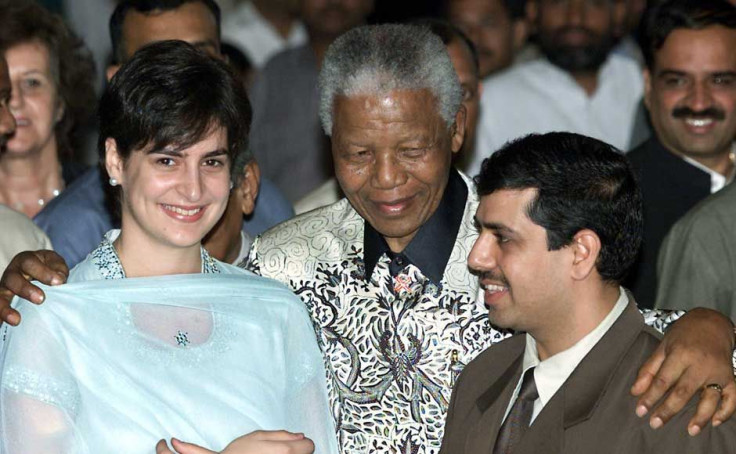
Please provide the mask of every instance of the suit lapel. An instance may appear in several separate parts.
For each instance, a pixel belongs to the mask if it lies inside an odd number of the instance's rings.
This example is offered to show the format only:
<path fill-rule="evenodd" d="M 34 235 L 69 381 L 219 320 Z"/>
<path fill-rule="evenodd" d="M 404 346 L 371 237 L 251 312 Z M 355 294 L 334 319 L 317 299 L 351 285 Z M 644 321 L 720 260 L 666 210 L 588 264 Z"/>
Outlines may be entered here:
<path fill-rule="evenodd" d="M 500 361 L 499 368 L 503 367 L 504 362 L 508 364 L 507 369 L 502 369 L 502 373 L 495 378 L 490 377 L 492 382 L 487 391 L 478 398 L 476 404 L 481 415 L 477 422 L 470 429 L 466 440 L 465 453 L 491 453 L 500 428 L 501 423 L 516 385 L 520 379 L 525 339 L 524 335 L 520 335 L 515 338 L 510 339 L 504 342 L 513 342 L 517 344 L 508 357 L 508 361 Z"/>
<path fill-rule="evenodd" d="M 643 326 L 643 319 L 632 297 L 629 293 L 629 303 L 619 318 L 602 338 L 584 358 L 565 383 L 562 389 L 568 391 L 554 395 L 553 400 L 557 398 L 564 399 L 565 412 L 564 417 L 564 429 L 585 421 L 591 417 L 600 399 L 604 396 L 604 392 L 613 376 L 612 371 L 616 370 L 628 350 L 636 339 Z"/>

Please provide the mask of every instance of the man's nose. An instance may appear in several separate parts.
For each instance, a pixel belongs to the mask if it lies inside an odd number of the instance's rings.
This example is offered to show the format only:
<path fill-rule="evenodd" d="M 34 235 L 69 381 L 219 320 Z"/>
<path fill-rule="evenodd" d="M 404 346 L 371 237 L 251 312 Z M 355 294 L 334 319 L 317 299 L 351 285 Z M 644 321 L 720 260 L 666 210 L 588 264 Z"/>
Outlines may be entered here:
<path fill-rule="evenodd" d="M 700 82 L 693 84 L 686 98 L 686 105 L 692 110 L 698 112 L 706 109 L 712 107 L 713 103 L 713 97 L 710 88 L 707 83 Z"/>
<path fill-rule="evenodd" d="M 569 0 L 567 3 L 567 18 L 566 16 L 568 26 L 579 26 L 583 25 L 585 21 L 586 7 L 585 0 Z"/>
<path fill-rule="evenodd" d="M 479 272 L 492 270 L 497 267 L 496 250 L 497 245 L 490 234 L 481 234 L 476 241 L 473 246 L 468 257 L 468 265 L 470 269 Z"/>
<path fill-rule="evenodd" d="M 384 189 L 391 189 L 400 186 L 406 182 L 406 172 L 402 165 L 392 153 L 379 153 L 376 158 L 374 165 L 374 174 L 373 176 L 376 187 Z"/>

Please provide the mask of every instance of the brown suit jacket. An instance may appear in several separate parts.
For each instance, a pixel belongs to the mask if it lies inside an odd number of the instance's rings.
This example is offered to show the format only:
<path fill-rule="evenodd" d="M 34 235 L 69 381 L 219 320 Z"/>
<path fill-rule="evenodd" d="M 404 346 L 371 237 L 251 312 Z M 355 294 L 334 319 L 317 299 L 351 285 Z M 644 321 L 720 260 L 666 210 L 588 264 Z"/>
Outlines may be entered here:
<path fill-rule="evenodd" d="M 691 401 L 685 409 L 662 428 L 655 431 L 648 427 L 648 418 L 640 419 L 635 414 L 636 399 L 629 392 L 639 368 L 656 348 L 660 340 L 659 333 L 648 327 L 632 301 L 611 328 L 586 356 L 540 413 L 513 454 L 578 453 L 594 454 L 615 453 L 736 453 L 736 422 L 729 421 L 714 429 L 708 425 L 697 438 L 687 435 L 687 423 L 694 413 L 697 400 Z M 453 393 L 446 422 L 444 438 L 440 454 L 490 454 L 511 396 L 520 376 L 525 342 L 525 335 L 517 335 L 486 350 L 468 365 L 459 378 Z"/>

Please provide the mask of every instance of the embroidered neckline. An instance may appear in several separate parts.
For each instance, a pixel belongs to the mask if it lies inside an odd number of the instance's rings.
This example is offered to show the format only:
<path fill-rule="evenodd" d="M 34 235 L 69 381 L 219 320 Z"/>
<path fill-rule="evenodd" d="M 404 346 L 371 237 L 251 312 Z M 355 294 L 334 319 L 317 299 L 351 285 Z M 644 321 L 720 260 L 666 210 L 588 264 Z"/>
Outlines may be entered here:
<path fill-rule="evenodd" d="M 119 231 L 112 230 L 105 235 L 102 241 L 94 251 L 90 255 L 92 262 L 105 280 L 120 279 L 126 278 L 123 267 L 117 252 L 113 244 L 118 235 L 114 234 Z M 206 274 L 219 274 L 221 271 L 215 259 L 201 246 L 201 273 Z"/>

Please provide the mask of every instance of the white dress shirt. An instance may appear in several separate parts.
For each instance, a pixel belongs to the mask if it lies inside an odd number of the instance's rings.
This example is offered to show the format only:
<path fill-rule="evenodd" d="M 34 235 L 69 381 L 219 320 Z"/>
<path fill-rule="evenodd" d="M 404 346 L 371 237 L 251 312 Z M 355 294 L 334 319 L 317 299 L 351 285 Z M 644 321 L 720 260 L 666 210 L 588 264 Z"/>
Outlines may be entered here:
<path fill-rule="evenodd" d="M 643 81 L 641 71 L 636 62 L 629 58 L 611 54 L 599 72 L 597 89 L 590 97 L 570 74 L 542 58 L 516 66 L 484 81 L 476 149 L 465 171 L 472 176 L 479 172 L 482 161 L 509 141 L 531 133 L 543 133 L 555 131 L 567 131 L 587 135 L 607 142 L 622 150 L 628 147 L 638 106 L 643 95 Z"/>
<path fill-rule="evenodd" d="M 620 287 L 620 295 L 614 306 L 607 316 L 601 321 L 597 327 L 571 347 L 548 358 L 543 361 L 539 360 L 536 343 L 532 335 L 526 334 L 526 347 L 524 352 L 522 377 L 528 369 L 535 367 L 534 374 L 535 382 L 539 396 L 535 401 L 533 413 L 530 425 L 534 421 L 544 407 L 564 383 L 585 357 L 607 332 L 623 312 L 629 301 L 625 291 Z M 521 378 L 507 407 L 505 419 L 518 395 L 521 385 Z"/>
<path fill-rule="evenodd" d="M 306 43 L 308 39 L 305 27 L 301 22 L 296 22 L 292 27 L 289 35 L 285 40 L 276 30 L 258 11 L 256 7 L 249 1 L 244 1 L 237 5 L 232 12 L 223 18 L 222 27 L 223 41 L 231 43 L 243 51 L 255 68 L 260 69 L 271 56 L 287 48 L 297 47 Z"/>

